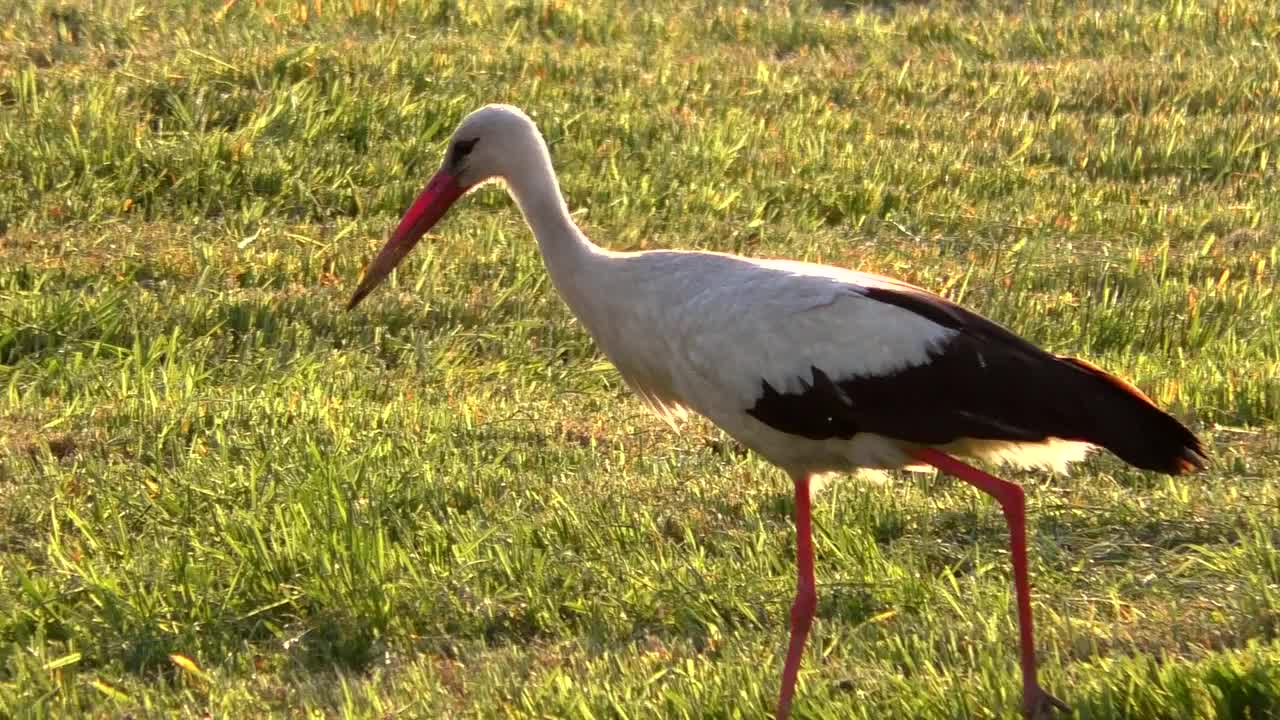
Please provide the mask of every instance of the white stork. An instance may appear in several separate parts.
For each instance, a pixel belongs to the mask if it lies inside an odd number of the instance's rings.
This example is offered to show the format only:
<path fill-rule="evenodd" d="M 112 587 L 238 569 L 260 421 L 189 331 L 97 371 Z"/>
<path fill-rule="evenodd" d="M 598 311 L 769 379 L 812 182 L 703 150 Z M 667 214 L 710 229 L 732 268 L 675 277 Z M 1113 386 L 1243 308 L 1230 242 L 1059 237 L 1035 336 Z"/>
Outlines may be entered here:
<path fill-rule="evenodd" d="M 694 410 L 789 474 L 794 484 L 797 555 L 797 585 L 776 716 L 788 716 L 799 666 L 816 605 L 810 520 L 810 480 L 815 474 L 859 468 L 935 467 L 975 486 L 999 501 L 1009 527 L 1019 628 L 1024 714 L 1039 718 L 1068 708 L 1037 682 L 1026 554 L 1023 489 L 952 458 L 961 455 L 1031 466 L 1061 467 L 1099 446 L 1140 468 L 1177 475 L 1203 466 L 1205 452 L 1195 435 L 1130 384 L 1083 361 L 1046 353 L 997 324 L 925 290 L 889 278 L 804 262 L 751 259 L 722 253 L 675 251 L 615 252 L 594 245 L 574 223 L 561 194 L 546 143 L 530 118 L 514 106 L 488 105 L 468 115 L 454 133 L 442 164 L 366 271 L 348 306 L 353 307 L 379 284 L 464 193 L 488 180 L 502 180 L 532 229 L 555 287 L 632 389 L 668 422 Z"/>

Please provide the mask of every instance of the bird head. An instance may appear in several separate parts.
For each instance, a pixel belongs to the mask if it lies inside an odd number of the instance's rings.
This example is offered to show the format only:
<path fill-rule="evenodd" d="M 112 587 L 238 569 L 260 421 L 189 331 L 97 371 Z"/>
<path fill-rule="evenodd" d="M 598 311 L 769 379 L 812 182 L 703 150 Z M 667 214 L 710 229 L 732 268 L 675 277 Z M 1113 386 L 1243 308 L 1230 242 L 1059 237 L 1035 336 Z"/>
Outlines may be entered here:
<path fill-rule="evenodd" d="M 369 265 L 347 307 L 351 309 L 379 285 L 461 196 L 489 180 L 503 180 L 523 171 L 528 164 L 547 158 L 546 146 L 533 122 L 525 113 L 513 106 L 493 104 L 474 111 L 464 118 L 450 139 L 442 164 L 406 212 L 379 253 Z"/>

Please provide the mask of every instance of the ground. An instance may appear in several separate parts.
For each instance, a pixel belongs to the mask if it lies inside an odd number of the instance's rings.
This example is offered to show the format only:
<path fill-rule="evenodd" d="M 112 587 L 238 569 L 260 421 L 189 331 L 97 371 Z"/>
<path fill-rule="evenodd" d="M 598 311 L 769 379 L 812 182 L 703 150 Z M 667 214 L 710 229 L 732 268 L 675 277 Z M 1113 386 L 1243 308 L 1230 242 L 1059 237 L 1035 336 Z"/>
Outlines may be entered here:
<path fill-rule="evenodd" d="M 773 706 L 794 576 L 790 488 L 784 476 L 700 421 L 673 433 L 643 409 L 556 298 L 523 222 L 498 187 L 470 195 L 384 286 L 353 313 L 341 310 L 363 266 L 440 159 L 447 134 L 464 113 L 490 100 L 521 104 L 544 129 L 575 217 L 596 241 L 611 248 L 700 248 L 825 261 L 898 276 L 964 302 L 1053 351 L 1078 355 L 1127 376 L 1203 436 L 1213 459 L 1206 472 L 1177 479 L 1134 471 L 1101 454 L 1063 475 L 1008 473 L 1028 488 L 1032 574 L 1044 684 L 1088 718 L 1259 718 L 1280 715 L 1280 309 L 1279 276 L 1280 10 L 1265 0 L 938 2 L 599 3 L 541 2 L 33 0 L 0 6 L 0 717 L 263 717 L 764 718 Z M 963 483 L 929 473 L 831 480 L 815 502 L 819 610 L 795 708 L 797 718 L 1016 718 L 1020 688 L 1005 529 L 997 507 Z"/>

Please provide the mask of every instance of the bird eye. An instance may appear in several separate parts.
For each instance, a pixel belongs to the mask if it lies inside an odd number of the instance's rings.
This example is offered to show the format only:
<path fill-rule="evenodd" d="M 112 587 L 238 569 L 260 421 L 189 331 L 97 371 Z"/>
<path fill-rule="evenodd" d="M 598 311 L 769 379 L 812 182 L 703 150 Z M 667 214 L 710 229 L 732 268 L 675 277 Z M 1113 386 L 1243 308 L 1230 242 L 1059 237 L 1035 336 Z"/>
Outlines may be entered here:
<path fill-rule="evenodd" d="M 450 151 L 449 164 L 455 165 L 468 155 L 477 143 L 480 138 L 473 138 L 468 140 L 461 140 L 455 141 Z"/>

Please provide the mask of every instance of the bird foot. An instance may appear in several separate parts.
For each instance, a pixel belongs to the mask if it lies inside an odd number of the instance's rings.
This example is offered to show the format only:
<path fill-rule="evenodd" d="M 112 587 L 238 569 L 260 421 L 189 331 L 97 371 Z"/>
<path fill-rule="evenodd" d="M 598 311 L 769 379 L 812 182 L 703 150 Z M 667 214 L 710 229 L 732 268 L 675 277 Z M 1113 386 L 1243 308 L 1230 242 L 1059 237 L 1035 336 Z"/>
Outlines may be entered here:
<path fill-rule="evenodd" d="M 1023 716 L 1029 720 L 1050 720 L 1056 711 L 1068 714 L 1072 712 L 1071 708 L 1064 702 L 1046 691 L 1038 685 L 1031 685 L 1024 690 L 1023 707 Z"/>

